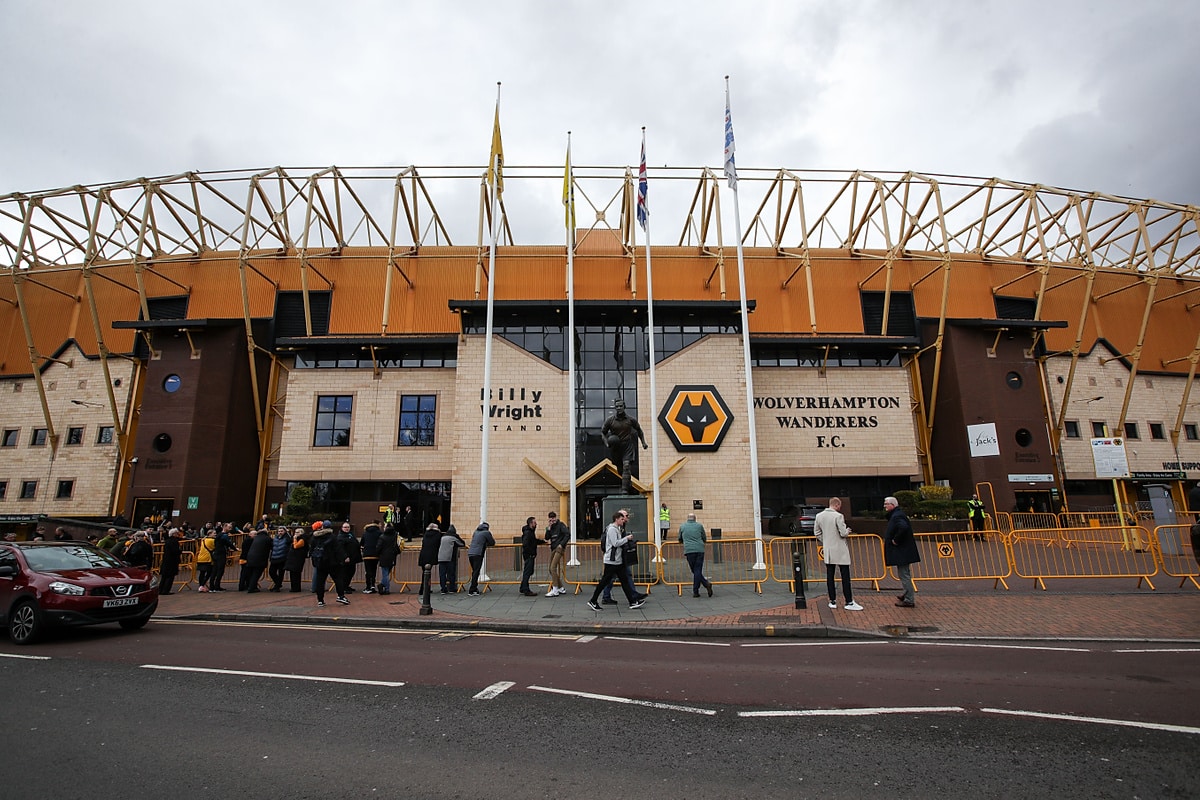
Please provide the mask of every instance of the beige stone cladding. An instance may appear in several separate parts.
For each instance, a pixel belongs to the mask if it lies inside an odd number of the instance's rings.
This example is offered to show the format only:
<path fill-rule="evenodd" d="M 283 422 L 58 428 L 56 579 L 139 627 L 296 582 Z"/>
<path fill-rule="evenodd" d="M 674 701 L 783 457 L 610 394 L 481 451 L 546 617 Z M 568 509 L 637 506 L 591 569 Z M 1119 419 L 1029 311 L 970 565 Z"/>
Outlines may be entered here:
<path fill-rule="evenodd" d="M 383 370 L 377 379 L 371 369 L 294 369 L 287 375 L 287 397 L 279 437 L 277 480 L 332 481 L 450 480 L 454 462 L 455 432 L 455 371 L 447 368 Z M 398 445 L 401 396 L 430 394 L 438 398 L 434 447 Z M 319 396 L 353 396 L 350 442 L 348 447 L 317 447 L 312 444 Z"/>
<path fill-rule="evenodd" d="M 659 472 L 666 472 L 681 458 L 687 462 L 660 487 L 660 502 L 665 502 L 671 510 L 672 536 L 698 500 L 703 507 L 695 510 L 698 519 L 707 529 L 721 528 L 724 538 L 753 535 L 753 501 L 748 420 L 741 340 L 738 335 L 711 335 L 659 363 L 654 376 L 658 395 L 653 403 L 649 399 L 649 373 L 639 373 L 639 421 L 648 438 L 653 435 L 659 449 Z M 658 416 L 675 386 L 701 385 L 714 387 L 729 408 L 733 421 L 718 449 L 710 452 L 678 452 L 658 421 Z M 651 476 L 652 451 L 644 450 L 640 457 L 642 475 L 648 483 Z"/>
<path fill-rule="evenodd" d="M 114 513 L 115 484 L 120 458 L 115 426 L 106 385 L 106 377 L 100 359 L 88 359 L 73 344 L 51 361 L 41 375 L 51 425 L 46 424 L 36 382 L 31 376 L 0 380 L 0 430 L 17 430 L 15 446 L 0 448 L 0 480 L 7 483 L 4 499 L 0 501 L 0 514 L 42 514 L 58 517 L 108 516 Z M 117 406 L 117 419 L 124 425 L 136 367 L 126 359 L 108 359 L 111 380 L 121 383 L 112 390 Z M 46 445 L 30 445 L 35 430 L 52 427 L 58 439 L 57 448 L 51 448 L 48 432 Z M 35 497 L 22 500 L 22 487 L 27 481 L 37 481 Z M 101 428 L 114 428 L 109 442 L 100 442 Z M 65 489 L 70 481 L 69 496 L 58 498 L 60 484 Z"/>
<path fill-rule="evenodd" d="M 760 472 L 761 477 L 916 475 L 920 473 L 915 422 L 912 412 L 912 386 L 908 371 L 902 368 L 829 368 L 823 371 L 813 368 L 755 368 L 754 381 Z"/>
<path fill-rule="evenodd" d="M 489 402 L 487 522 L 499 542 L 519 535 L 528 515 L 538 517 L 539 531 L 544 530 L 546 512 L 559 509 L 559 491 L 539 475 L 534 466 L 561 487 L 569 487 L 570 439 L 568 415 L 567 373 L 497 336 L 493 344 L 491 386 Z M 482 422 L 481 390 L 484 370 L 485 337 L 467 335 L 459 346 L 454 432 L 454 482 L 451 514 L 459 531 L 467 538 L 480 521 Z"/>
<path fill-rule="evenodd" d="M 1070 357 L 1057 357 L 1046 360 L 1047 382 L 1056 414 L 1077 424 L 1079 437 L 1062 438 L 1061 450 L 1066 479 L 1094 480 L 1096 476 L 1090 441 L 1093 435 L 1093 423 L 1107 425 L 1111 435 L 1124 438 L 1130 472 L 1184 471 L 1189 479 L 1200 479 L 1200 441 L 1189 440 L 1181 429 L 1177 451 L 1171 440 L 1187 380 L 1184 376 L 1139 373 L 1130 379 L 1129 367 L 1101 344 L 1078 359 L 1071 387 L 1071 397 L 1064 414 L 1063 402 L 1070 370 Z M 1193 387 L 1183 420 L 1185 424 L 1200 425 L 1200 393 Z M 1129 438 L 1123 428 L 1117 428 L 1128 391 L 1128 401 L 1125 422 L 1136 424 L 1138 439 Z M 1153 439 L 1151 424 L 1161 425 L 1163 439 Z"/>

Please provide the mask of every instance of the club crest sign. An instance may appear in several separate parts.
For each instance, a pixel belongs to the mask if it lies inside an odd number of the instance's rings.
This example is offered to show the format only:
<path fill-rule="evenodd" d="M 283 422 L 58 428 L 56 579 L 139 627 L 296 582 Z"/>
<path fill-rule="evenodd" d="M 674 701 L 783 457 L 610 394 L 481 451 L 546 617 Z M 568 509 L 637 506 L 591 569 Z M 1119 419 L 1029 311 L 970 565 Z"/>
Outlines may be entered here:
<path fill-rule="evenodd" d="M 679 385 L 674 387 L 658 417 L 660 424 L 679 452 L 701 452 L 717 450 L 733 422 L 733 416 L 725 402 L 713 385 Z"/>

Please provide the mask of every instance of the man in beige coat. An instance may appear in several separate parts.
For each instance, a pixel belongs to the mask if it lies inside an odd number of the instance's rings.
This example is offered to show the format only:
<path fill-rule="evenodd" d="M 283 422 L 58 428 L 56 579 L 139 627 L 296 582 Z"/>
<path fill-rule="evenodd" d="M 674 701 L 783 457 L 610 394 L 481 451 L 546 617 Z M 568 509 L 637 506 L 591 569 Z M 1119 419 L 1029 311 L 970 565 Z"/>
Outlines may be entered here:
<path fill-rule="evenodd" d="M 850 531 L 841 512 L 842 503 L 839 497 L 831 497 L 827 508 L 816 516 L 814 524 L 814 533 L 823 547 L 823 555 L 827 572 L 827 585 L 830 608 L 837 608 L 836 597 L 835 566 L 840 570 L 846 610 L 857 611 L 864 609 L 853 598 L 850 571 L 851 559 L 847 541 Z"/>

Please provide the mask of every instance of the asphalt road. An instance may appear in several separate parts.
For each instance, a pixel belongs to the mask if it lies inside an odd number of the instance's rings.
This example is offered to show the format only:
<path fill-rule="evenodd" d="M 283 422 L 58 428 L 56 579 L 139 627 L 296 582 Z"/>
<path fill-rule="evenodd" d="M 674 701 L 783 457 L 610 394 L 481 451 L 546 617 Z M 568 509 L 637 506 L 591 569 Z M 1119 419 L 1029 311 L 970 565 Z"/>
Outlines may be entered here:
<path fill-rule="evenodd" d="M 103 629 L 69 632 L 24 649 L 0 639 L 0 753 L 0 784 L 5 798 L 197 796 L 220 797 L 592 798 L 608 794 L 672 797 L 927 797 L 938 791 L 994 798 L 1038 793 L 1055 797 L 1196 797 L 1193 766 L 1200 751 L 1200 728 L 1194 727 L 1200 656 L 1196 648 L 1138 648 L 1127 645 L 952 646 L 948 643 L 858 642 L 671 641 L 249 626 L 163 622 L 134 635 Z"/>

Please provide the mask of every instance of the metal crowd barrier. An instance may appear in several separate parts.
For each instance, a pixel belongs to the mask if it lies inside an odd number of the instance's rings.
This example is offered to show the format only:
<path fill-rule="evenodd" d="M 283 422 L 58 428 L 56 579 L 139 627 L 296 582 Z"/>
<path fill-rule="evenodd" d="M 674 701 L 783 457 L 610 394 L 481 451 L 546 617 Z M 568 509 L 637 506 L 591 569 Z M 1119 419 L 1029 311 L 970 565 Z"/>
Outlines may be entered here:
<path fill-rule="evenodd" d="M 758 562 L 758 540 L 751 538 L 709 540 L 706 548 L 704 570 L 705 576 L 714 584 L 733 585 L 738 584 L 753 585 L 757 594 L 762 594 L 762 584 L 768 579 L 769 570 L 753 569 Z M 691 588 L 693 584 L 693 576 L 683 551 L 683 545 L 677 541 L 663 542 L 659 564 L 660 582 L 676 588 L 678 594 L 682 595 L 684 587 Z"/>
<path fill-rule="evenodd" d="M 1200 575 L 1200 564 L 1190 539 L 1190 525 L 1184 524 L 1157 526 L 1153 532 L 1153 537 L 1158 545 L 1157 550 L 1162 570 L 1168 576 L 1180 578 L 1180 588 L 1189 580 L 1199 589 L 1200 583 L 1197 579 Z"/>
<path fill-rule="evenodd" d="M 1138 578 L 1138 587 L 1144 581 L 1153 589 L 1150 578 L 1158 572 L 1157 546 L 1149 531 L 1139 526 L 1118 525 L 1112 526 L 1015 530 L 1009 537 L 1008 544 L 1013 573 L 1019 577 L 1033 579 L 1045 590 L 1045 578 Z"/>
<path fill-rule="evenodd" d="M 1009 536 L 985 537 L 974 531 L 965 529 L 961 531 L 914 533 L 921 561 L 912 565 L 914 583 L 921 580 L 932 581 L 957 580 L 993 580 L 993 589 L 1002 584 L 1005 589 L 1009 588 L 1006 580 L 1012 573 L 1012 565 L 1008 550 Z"/>
<path fill-rule="evenodd" d="M 792 554 L 797 546 L 804 549 L 805 574 L 804 582 L 819 584 L 812 590 L 824 594 L 827 581 L 827 574 L 823 557 L 823 548 L 815 536 L 800 537 L 778 537 L 770 541 L 768 569 L 771 579 L 777 582 L 791 584 L 794 580 Z M 870 583 L 875 591 L 881 591 L 879 583 L 887 577 L 887 570 L 883 562 L 883 540 L 878 534 L 851 534 L 847 540 L 851 561 L 851 583 Z M 835 576 L 840 586 L 840 574 Z"/>

